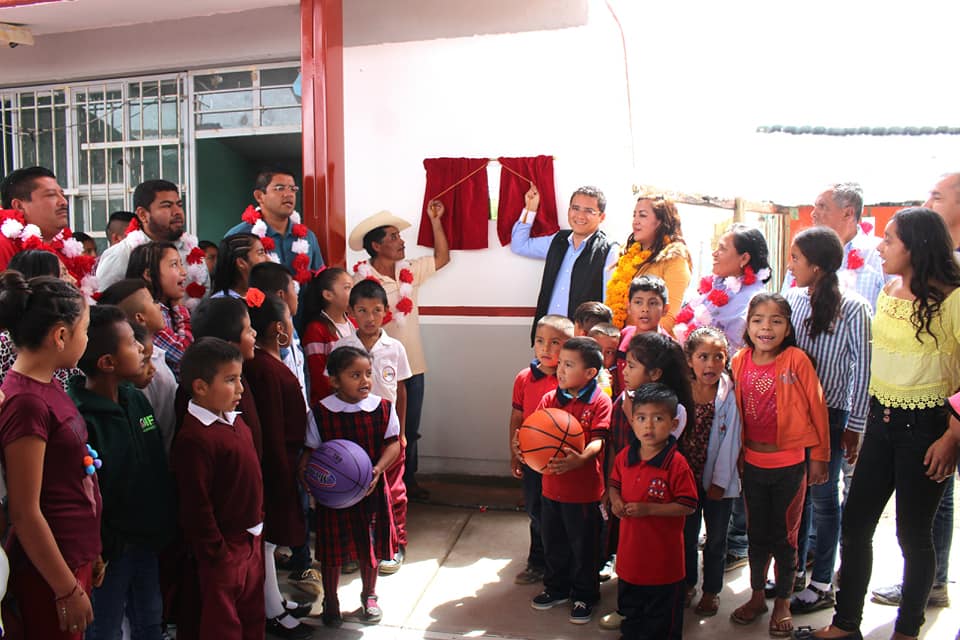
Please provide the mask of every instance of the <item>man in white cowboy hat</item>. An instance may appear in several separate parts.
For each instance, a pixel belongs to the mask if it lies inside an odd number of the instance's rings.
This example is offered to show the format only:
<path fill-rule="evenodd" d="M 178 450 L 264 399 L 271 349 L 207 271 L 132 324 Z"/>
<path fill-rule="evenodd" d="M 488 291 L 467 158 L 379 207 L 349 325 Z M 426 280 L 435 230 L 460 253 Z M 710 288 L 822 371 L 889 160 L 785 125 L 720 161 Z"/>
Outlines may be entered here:
<path fill-rule="evenodd" d="M 369 262 L 358 265 L 355 276 L 357 280 L 372 276 L 381 282 L 387 293 L 391 320 L 384 327 L 388 335 L 400 341 L 406 350 L 413 377 L 406 380 L 407 402 L 405 425 L 406 437 L 406 466 L 404 477 L 409 497 L 416 499 L 426 499 L 430 494 L 419 486 L 415 477 L 418 466 L 417 442 L 420 437 L 419 426 L 424 394 L 424 374 L 426 367 L 419 324 L 417 297 L 419 285 L 450 262 L 449 244 L 441 223 L 446 208 L 436 199 L 428 204 L 427 210 L 434 237 L 434 254 L 406 261 L 405 244 L 399 233 L 412 225 L 387 211 L 382 211 L 361 221 L 350 233 L 348 246 L 355 251 L 366 250 L 370 257 Z"/>

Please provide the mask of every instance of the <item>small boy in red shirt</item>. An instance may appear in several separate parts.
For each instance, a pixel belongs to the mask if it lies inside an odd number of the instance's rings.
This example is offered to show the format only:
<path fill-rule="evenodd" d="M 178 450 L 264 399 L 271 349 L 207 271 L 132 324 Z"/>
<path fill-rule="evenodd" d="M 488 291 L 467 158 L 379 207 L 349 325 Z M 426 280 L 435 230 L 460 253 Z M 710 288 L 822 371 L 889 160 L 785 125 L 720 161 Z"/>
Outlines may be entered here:
<path fill-rule="evenodd" d="M 537 322 L 534 340 L 535 359 L 517 374 L 514 382 L 509 430 L 509 437 L 511 445 L 511 468 L 513 476 L 522 480 L 525 507 L 530 520 L 530 546 L 525 570 L 516 576 L 515 584 L 533 584 L 543 580 L 545 563 L 541 531 L 541 510 L 542 476 L 522 462 L 518 452 L 513 446 L 517 431 L 525 419 L 536 411 L 544 395 L 557 388 L 556 370 L 562 345 L 574 334 L 574 326 L 571 320 L 564 316 L 551 314 L 543 317 Z"/>
<path fill-rule="evenodd" d="M 544 591 L 533 599 L 531 606 L 541 611 L 574 600 L 569 620 L 575 624 L 586 624 L 592 619 L 592 607 L 599 601 L 600 532 L 601 528 L 600 500 L 604 487 L 601 458 L 611 419 L 611 399 L 598 387 L 596 378 L 603 365 L 602 353 L 597 342 L 589 337 L 574 337 L 565 342 L 560 352 L 557 370 L 558 389 L 545 394 L 538 408 L 560 408 L 571 414 L 582 426 L 586 443 L 582 453 L 568 446 L 563 449 L 564 456 L 555 458 L 548 464 L 542 479 L 541 524 L 545 560 Z"/>
<path fill-rule="evenodd" d="M 670 433 L 678 424 L 677 414 L 678 398 L 670 388 L 659 383 L 641 385 L 634 395 L 632 428 L 636 439 L 617 455 L 609 482 L 609 492 L 612 512 L 621 519 L 616 564 L 618 579 L 618 610 L 624 617 L 620 629 L 624 640 L 681 639 L 685 590 L 685 561 L 683 532 L 686 516 L 694 512 L 698 502 L 698 492 L 693 474 L 685 458 L 677 451 L 676 440 Z"/>
<path fill-rule="evenodd" d="M 198 340 L 186 350 L 180 363 L 181 383 L 191 399 L 171 451 L 171 463 L 179 490 L 180 522 L 186 540 L 196 557 L 202 598 L 199 637 L 227 640 L 263 640 L 265 632 L 264 568 L 262 531 L 263 527 L 263 483 L 260 464 L 250 430 L 235 411 L 242 394 L 242 357 L 239 349 L 226 341 L 211 337 Z"/>

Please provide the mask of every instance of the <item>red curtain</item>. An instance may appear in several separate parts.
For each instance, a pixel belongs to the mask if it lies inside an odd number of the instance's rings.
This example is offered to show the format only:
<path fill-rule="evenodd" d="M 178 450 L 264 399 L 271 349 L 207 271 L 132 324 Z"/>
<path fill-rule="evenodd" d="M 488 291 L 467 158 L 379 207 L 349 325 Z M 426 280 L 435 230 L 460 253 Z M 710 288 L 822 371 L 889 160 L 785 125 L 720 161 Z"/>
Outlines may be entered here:
<path fill-rule="evenodd" d="M 512 228 L 518 219 L 525 204 L 524 196 L 529 189 L 531 180 L 540 192 L 540 205 L 531 232 L 532 237 L 549 235 L 557 232 L 559 228 L 552 156 L 535 156 L 537 157 L 497 158 L 501 166 L 500 186 L 497 221 L 498 236 L 502 246 L 510 242 Z"/>
<path fill-rule="evenodd" d="M 489 162 L 487 158 L 430 158 L 423 161 L 426 172 L 426 182 L 418 240 L 419 245 L 430 247 L 434 245 L 433 231 L 427 212 L 427 204 L 433 199 L 438 199 L 445 205 L 445 213 L 441 221 L 451 249 L 467 250 L 488 248 L 488 223 L 490 216 L 489 192 L 486 167 Z"/>

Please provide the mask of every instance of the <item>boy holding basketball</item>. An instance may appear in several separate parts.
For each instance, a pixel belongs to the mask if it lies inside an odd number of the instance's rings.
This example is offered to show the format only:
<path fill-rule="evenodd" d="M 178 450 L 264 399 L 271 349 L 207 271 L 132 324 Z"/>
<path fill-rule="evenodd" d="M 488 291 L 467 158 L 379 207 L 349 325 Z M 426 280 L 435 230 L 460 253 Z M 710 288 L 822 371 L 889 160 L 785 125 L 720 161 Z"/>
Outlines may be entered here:
<path fill-rule="evenodd" d="M 677 450 L 676 439 L 670 434 L 677 425 L 678 396 L 669 388 L 659 382 L 642 385 L 634 394 L 631 424 L 635 439 L 617 455 L 610 477 L 609 490 L 612 511 L 620 520 L 616 566 L 618 577 L 618 610 L 624 617 L 620 629 L 624 638 L 640 637 L 672 639 L 681 637 L 685 590 L 684 524 L 686 516 L 694 512 L 698 502 L 698 492 L 693 474 L 685 458 Z"/>
<path fill-rule="evenodd" d="M 551 314 L 543 317 L 537 322 L 534 341 L 535 357 L 529 366 L 518 372 L 514 382 L 509 430 L 509 441 L 511 445 L 511 468 L 514 477 L 522 479 L 525 506 L 530 522 L 530 546 L 525 570 L 516 576 L 515 584 L 534 584 L 542 581 L 545 565 L 540 521 L 541 511 L 542 476 L 521 461 L 519 452 L 514 444 L 518 428 L 529 415 L 535 412 L 545 394 L 557 388 L 556 369 L 562 345 L 574 335 L 574 325 L 567 317 Z"/>
<path fill-rule="evenodd" d="M 251 432 L 235 410 L 241 398 L 242 357 L 239 350 L 228 342 L 212 337 L 198 340 L 186 350 L 181 361 L 181 386 L 192 397 L 171 451 L 171 464 L 177 483 L 180 499 L 180 524 L 187 542 L 196 556 L 202 597 L 199 638 L 220 638 L 232 640 L 264 639 L 265 618 L 263 540 L 263 479 Z"/>
<path fill-rule="evenodd" d="M 542 479 L 541 525 L 545 559 L 544 591 L 533 599 L 531 607 L 542 611 L 573 600 L 569 621 L 575 624 L 586 624 L 592 619 L 592 607 L 599 601 L 600 530 L 601 526 L 600 499 L 604 488 L 601 457 L 611 418 L 611 400 L 597 385 L 596 377 L 603 365 L 602 353 L 597 342 L 589 337 L 575 337 L 566 341 L 560 351 L 557 368 L 558 389 L 544 395 L 538 408 L 559 408 L 571 414 L 583 428 L 585 446 L 582 452 L 566 446 L 549 462 Z"/>

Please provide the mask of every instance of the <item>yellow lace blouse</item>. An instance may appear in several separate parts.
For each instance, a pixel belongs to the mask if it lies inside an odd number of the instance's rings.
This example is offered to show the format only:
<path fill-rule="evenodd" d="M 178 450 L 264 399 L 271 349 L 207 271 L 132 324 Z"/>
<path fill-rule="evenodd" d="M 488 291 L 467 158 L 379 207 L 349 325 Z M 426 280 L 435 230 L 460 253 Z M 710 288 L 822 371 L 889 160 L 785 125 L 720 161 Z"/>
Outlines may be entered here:
<path fill-rule="evenodd" d="M 960 295 L 960 288 L 948 295 L 941 307 L 939 315 L 931 324 L 931 329 L 937 338 L 936 343 L 927 331 L 921 331 L 919 343 L 915 336 L 915 328 L 911 321 L 913 301 L 891 297 L 885 291 L 880 292 L 873 324 L 873 343 L 869 392 L 885 406 L 911 409 L 937 407 L 960 387 Z"/>

